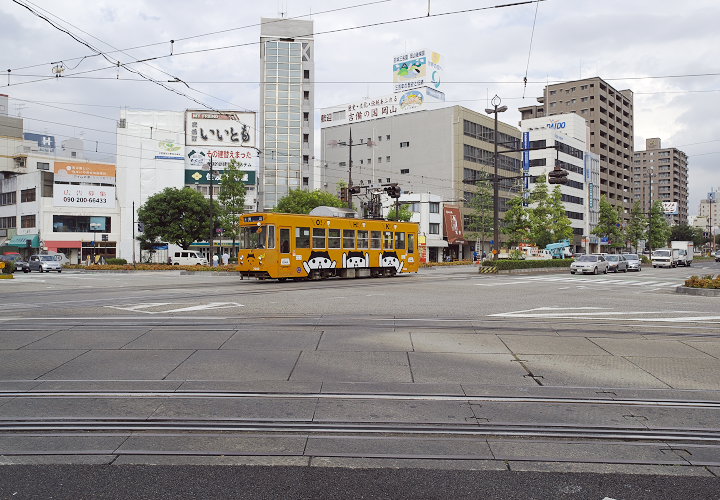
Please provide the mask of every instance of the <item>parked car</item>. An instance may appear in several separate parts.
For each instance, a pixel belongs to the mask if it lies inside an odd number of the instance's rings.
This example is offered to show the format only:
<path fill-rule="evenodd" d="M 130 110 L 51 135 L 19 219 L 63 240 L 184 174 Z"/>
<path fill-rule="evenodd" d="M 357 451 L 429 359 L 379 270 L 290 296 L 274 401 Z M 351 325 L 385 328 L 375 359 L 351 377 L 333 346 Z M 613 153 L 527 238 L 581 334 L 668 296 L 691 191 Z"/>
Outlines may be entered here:
<path fill-rule="evenodd" d="M 654 268 L 659 267 L 665 267 L 672 268 L 677 267 L 680 260 L 680 250 L 678 249 L 664 248 L 653 251 L 651 257 L 652 264 Z"/>
<path fill-rule="evenodd" d="M 42 273 L 43 272 L 57 271 L 58 273 L 62 272 L 62 264 L 51 255 L 31 255 L 28 261 L 28 265 L 24 272 L 28 273 L 36 270 Z"/>
<path fill-rule="evenodd" d="M 642 266 L 642 262 L 640 258 L 637 254 L 622 254 L 625 259 L 626 259 L 629 272 L 630 271 L 641 271 Z"/>
<path fill-rule="evenodd" d="M 608 262 L 606 261 L 604 256 L 598 255 L 582 255 L 575 260 L 570 266 L 570 270 L 571 274 L 575 274 L 576 272 L 584 274 L 587 273 L 598 274 L 601 272 L 607 275 L 608 269 Z"/>
<path fill-rule="evenodd" d="M 719 250 L 717 251 L 716 251 L 714 256 L 715 258 L 715 262 L 720 262 L 720 250 Z"/>
<path fill-rule="evenodd" d="M 604 257 L 608 263 L 608 271 L 616 273 L 619 272 L 627 272 L 628 266 L 626 259 L 620 254 L 612 254 Z"/>
<path fill-rule="evenodd" d="M 22 257 L 19 253 L 7 253 L 1 256 L 0 255 L 0 260 L 7 262 L 11 262 L 15 264 L 15 272 L 19 271 L 23 271 L 27 268 L 27 263 Z"/>

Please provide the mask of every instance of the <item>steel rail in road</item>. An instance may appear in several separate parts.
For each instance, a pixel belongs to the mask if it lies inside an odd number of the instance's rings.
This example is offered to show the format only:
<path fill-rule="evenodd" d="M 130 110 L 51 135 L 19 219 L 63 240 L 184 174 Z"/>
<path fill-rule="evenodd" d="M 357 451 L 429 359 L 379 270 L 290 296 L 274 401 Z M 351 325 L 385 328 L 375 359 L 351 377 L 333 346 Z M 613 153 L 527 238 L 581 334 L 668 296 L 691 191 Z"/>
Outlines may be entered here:
<path fill-rule="evenodd" d="M 39 433 L 57 435 L 80 432 L 106 435 L 111 434 L 144 432 L 148 435 L 165 435 L 169 433 L 251 433 L 291 435 L 342 435 L 346 437 L 375 435 L 379 437 L 421 436 L 426 438 L 449 437 L 518 437 L 598 440 L 611 440 L 695 443 L 720 443 L 720 429 L 676 428 L 657 428 L 609 426 L 543 424 L 495 424 L 480 422 L 461 424 L 446 424 L 369 422 L 301 422 L 276 419 L 248 420 L 140 419 L 86 419 L 13 420 L 0 422 L 0 435 L 11 433 Z"/>
<path fill-rule="evenodd" d="M 572 398 L 537 396 L 495 396 L 489 395 L 481 396 L 430 394 L 391 394 L 337 393 L 333 392 L 317 393 L 231 392 L 185 391 L 35 391 L 31 392 L 7 391 L 0 391 L 0 398 L 49 399 L 105 399 L 110 398 L 125 399 L 299 399 L 322 400 L 378 400 L 454 402 L 474 404 L 479 403 L 510 403 L 562 404 L 593 405 L 633 406 L 663 408 L 706 408 L 720 410 L 720 393 L 717 401 L 700 400 L 664 399 L 597 398 Z"/>

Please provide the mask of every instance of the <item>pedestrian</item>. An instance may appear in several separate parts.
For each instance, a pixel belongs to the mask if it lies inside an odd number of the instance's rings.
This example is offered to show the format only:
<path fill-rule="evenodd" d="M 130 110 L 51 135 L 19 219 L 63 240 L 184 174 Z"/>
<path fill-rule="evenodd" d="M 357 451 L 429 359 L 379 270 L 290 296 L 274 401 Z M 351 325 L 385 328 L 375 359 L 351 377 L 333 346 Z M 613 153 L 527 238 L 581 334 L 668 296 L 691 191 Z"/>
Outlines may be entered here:
<path fill-rule="evenodd" d="M 229 262 L 230 257 L 226 250 L 222 255 L 222 261 L 224 266 L 226 266 L 230 263 Z"/>
<path fill-rule="evenodd" d="M 214 253 L 212 257 L 212 266 L 217 268 L 219 260 L 217 253 Z"/>

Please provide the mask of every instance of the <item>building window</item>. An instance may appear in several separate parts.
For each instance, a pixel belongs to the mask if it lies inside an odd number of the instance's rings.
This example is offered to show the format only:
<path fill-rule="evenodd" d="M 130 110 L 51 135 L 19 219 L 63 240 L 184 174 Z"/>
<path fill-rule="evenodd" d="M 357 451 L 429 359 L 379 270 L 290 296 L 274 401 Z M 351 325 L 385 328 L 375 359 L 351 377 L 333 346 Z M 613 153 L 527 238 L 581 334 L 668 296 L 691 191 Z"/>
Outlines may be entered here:
<path fill-rule="evenodd" d="M 36 201 L 36 192 L 35 188 L 30 188 L 32 189 L 26 189 L 21 191 L 21 202 L 32 202 Z M 29 227 L 35 227 L 33 226 L 35 225 L 31 226 Z"/>
<path fill-rule="evenodd" d="M 400 148 L 405 148 L 409 147 L 409 141 L 404 141 L 406 142 L 400 142 Z"/>
<path fill-rule="evenodd" d="M 0 206 L 11 205 L 15 204 L 16 202 L 16 193 L 17 192 L 13 191 L 12 192 L 4 193 L 0 193 Z M 13 227 L 15 227 L 14 224 Z"/>
<path fill-rule="evenodd" d="M 347 165 L 347 163 L 343 161 L 344 162 L 339 162 L 339 166 L 342 167 L 348 166 Z"/>
<path fill-rule="evenodd" d="M 439 234 L 440 232 L 440 224 L 438 223 L 429 223 L 429 234 Z"/>
<path fill-rule="evenodd" d="M 304 165 L 308 165 L 309 163 L 309 155 L 303 155 L 303 163 Z"/>
<path fill-rule="evenodd" d="M 306 122 L 310 121 L 309 120 L 309 112 L 303 112 L 303 120 Z"/>
<path fill-rule="evenodd" d="M 378 142 L 382 141 L 382 136 L 378 136 Z"/>
<path fill-rule="evenodd" d="M 386 136 L 386 140 L 390 140 L 390 136 L 391 137 L 388 133 Z"/>
<path fill-rule="evenodd" d="M 111 217 L 107 217 L 59 215 L 53 215 L 53 232 L 91 232 L 95 231 L 112 232 Z"/>
<path fill-rule="evenodd" d="M 303 99 L 305 100 L 309 100 L 310 96 L 310 92 L 308 91 L 303 91 Z"/>
<path fill-rule="evenodd" d="M 49 163 L 45 162 L 37 162 L 37 169 L 39 170 L 43 170 L 48 171 L 49 169 Z"/>
<path fill-rule="evenodd" d="M 21 228 L 34 228 L 35 226 L 35 215 L 24 215 L 26 216 L 21 216 Z"/>
<path fill-rule="evenodd" d="M 390 156 L 386 156 L 386 162 L 390 162 L 391 161 L 391 157 Z"/>
<path fill-rule="evenodd" d="M 410 173 L 410 169 L 401 169 L 400 172 L 400 174 L 408 174 Z"/>
<path fill-rule="evenodd" d="M 309 134 L 303 134 L 303 143 L 308 143 L 309 141 Z"/>
<path fill-rule="evenodd" d="M 429 205 L 429 212 L 432 213 L 439 213 L 440 211 L 440 203 L 438 202 L 430 202 Z"/>
<path fill-rule="evenodd" d="M 382 157 L 378 157 L 377 159 L 377 163 L 382 163 Z"/>
<path fill-rule="evenodd" d="M 367 159 L 367 164 L 371 164 L 372 163 L 372 159 L 370 158 Z"/>
<path fill-rule="evenodd" d="M 309 185 L 309 177 L 303 177 L 302 179 L 302 183 L 303 187 L 308 187 Z"/>
<path fill-rule="evenodd" d="M 303 70 L 303 78 L 305 79 L 309 79 L 310 77 L 310 71 L 308 70 Z"/>
<path fill-rule="evenodd" d="M 16 228 L 16 217 L 14 216 L 10 216 L 6 217 L 0 217 L 0 229 Z"/>

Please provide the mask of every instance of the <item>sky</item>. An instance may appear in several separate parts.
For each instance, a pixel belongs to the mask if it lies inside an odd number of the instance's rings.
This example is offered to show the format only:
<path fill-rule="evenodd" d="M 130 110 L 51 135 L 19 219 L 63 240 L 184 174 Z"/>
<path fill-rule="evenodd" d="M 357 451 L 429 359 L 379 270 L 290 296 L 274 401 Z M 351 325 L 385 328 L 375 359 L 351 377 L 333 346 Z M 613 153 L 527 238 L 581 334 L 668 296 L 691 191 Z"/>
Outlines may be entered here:
<path fill-rule="evenodd" d="M 259 24 L 261 16 L 314 20 L 316 127 L 320 108 L 392 93 L 392 56 L 423 47 L 442 54 L 445 101 L 482 112 L 495 94 L 510 108 L 501 119 L 517 127 L 520 107 L 536 103 L 547 83 L 599 76 L 618 89 L 634 91 L 635 150 L 645 149 L 645 138 L 661 137 L 663 147 L 676 147 L 689 155 L 689 212 L 696 215 L 699 202 L 712 189 L 720 188 L 720 72 L 718 60 L 720 4 L 717 0 L 551 0 L 513 5 L 517 0 L 276 0 L 258 1 L 174 0 L 156 1 L 2 0 L 0 8 L 0 93 L 10 95 L 9 115 L 24 117 L 26 131 L 54 135 L 58 138 L 83 137 L 90 158 L 114 162 L 116 125 L 121 108 L 175 110 L 211 108 L 258 111 L 259 103 Z M 319 158 L 320 134 L 316 132 L 316 151 Z M 55 77 L 54 68 L 62 68 L 61 77 Z M 118 68 L 117 61 L 133 64 Z"/>

